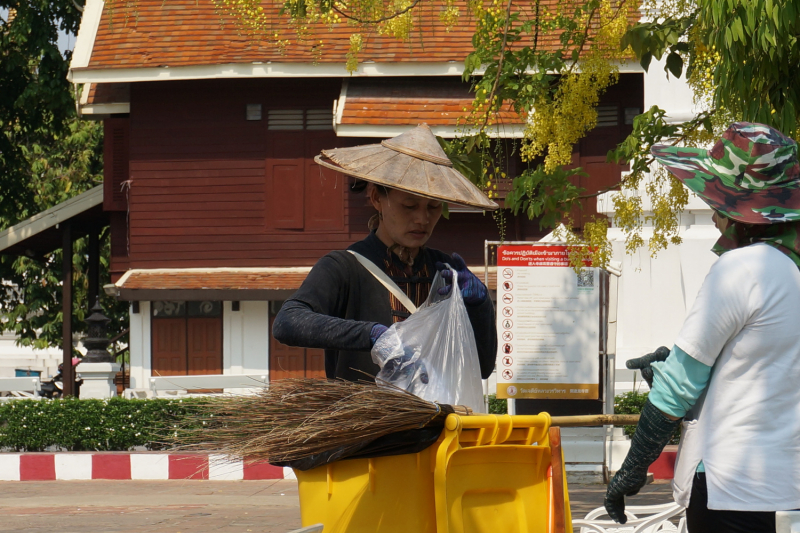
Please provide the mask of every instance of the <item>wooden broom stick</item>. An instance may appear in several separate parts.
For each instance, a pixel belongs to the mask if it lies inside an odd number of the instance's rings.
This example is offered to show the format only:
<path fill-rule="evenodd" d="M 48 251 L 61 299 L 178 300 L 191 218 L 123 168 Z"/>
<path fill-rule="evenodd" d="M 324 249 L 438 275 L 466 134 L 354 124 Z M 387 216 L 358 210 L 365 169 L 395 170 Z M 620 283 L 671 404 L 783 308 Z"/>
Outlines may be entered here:
<path fill-rule="evenodd" d="M 604 425 L 614 425 L 618 426 L 627 425 L 637 425 L 639 420 L 640 415 L 636 414 L 614 414 L 612 415 L 604 414 L 598 415 L 560 416 L 551 417 L 551 426 L 568 427 L 597 426 Z"/>

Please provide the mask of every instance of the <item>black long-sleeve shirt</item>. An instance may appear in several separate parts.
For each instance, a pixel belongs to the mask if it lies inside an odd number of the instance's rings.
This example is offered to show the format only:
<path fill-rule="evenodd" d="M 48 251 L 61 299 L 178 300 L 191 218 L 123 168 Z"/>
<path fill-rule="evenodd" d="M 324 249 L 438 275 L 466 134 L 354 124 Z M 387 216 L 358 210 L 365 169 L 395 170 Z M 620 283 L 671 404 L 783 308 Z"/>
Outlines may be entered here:
<path fill-rule="evenodd" d="M 372 362 L 370 334 L 374 325 L 379 323 L 389 327 L 393 322 L 389 291 L 350 254 L 345 251 L 334 251 L 319 260 L 296 293 L 284 304 L 273 323 L 273 337 L 286 345 L 325 349 L 325 361 L 326 375 L 330 378 L 340 378 L 352 381 L 365 380 L 377 374 L 379 367 Z M 494 310 L 492 300 L 488 296 L 482 304 L 466 306 L 475 337 L 482 377 L 487 378 L 494 369 L 497 350 L 497 339 Z M 449 262 L 451 257 L 435 249 L 423 248 L 414 261 L 411 277 L 392 279 L 401 286 L 406 284 L 410 294 L 415 284 L 421 282 L 419 272 L 435 272 L 435 262 Z M 387 248 L 373 232 L 365 239 L 352 245 L 348 249 L 357 252 L 385 270 L 384 261 L 388 253 Z"/>

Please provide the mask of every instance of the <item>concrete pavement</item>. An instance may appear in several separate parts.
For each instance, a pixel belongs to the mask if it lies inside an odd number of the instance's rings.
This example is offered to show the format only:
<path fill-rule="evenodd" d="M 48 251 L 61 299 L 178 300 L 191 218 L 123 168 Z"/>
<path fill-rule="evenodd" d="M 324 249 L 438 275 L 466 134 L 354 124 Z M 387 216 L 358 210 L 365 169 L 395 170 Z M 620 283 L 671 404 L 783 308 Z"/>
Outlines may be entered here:
<path fill-rule="evenodd" d="M 297 486 L 295 480 L 255 481 L 111 481 L 93 480 L 86 481 L 0 482 L 0 532 L 83 533 L 125 532 L 138 533 L 203 533 L 207 532 L 234 533 L 285 533 L 300 526 Z M 601 505 L 605 489 L 605 485 L 571 485 L 570 492 L 573 515 L 577 517 Z M 641 505 L 671 502 L 670 484 L 650 484 L 629 503 Z"/>

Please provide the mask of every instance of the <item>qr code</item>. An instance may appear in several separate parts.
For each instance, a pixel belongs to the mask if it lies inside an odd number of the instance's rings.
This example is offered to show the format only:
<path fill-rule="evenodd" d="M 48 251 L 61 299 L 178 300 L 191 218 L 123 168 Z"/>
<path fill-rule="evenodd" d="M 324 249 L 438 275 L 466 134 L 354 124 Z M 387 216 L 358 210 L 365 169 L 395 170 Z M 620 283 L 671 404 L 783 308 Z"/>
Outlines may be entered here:
<path fill-rule="evenodd" d="M 589 288 L 594 287 L 594 276 L 595 272 L 588 270 L 584 270 L 577 274 L 577 284 L 578 288 Z"/>

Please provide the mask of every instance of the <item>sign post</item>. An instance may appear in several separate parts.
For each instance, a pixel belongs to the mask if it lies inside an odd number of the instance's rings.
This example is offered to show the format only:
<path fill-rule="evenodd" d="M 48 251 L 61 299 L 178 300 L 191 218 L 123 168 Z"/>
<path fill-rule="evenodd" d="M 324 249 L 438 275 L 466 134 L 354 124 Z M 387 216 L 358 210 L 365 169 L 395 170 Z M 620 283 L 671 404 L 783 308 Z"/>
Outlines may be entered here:
<path fill-rule="evenodd" d="M 600 345 L 600 270 L 587 265 L 579 275 L 569 265 L 567 245 L 526 245 L 500 245 L 497 250 L 497 326 L 499 338 L 497 397 L 511 399 L 567 399 L 600 400 L 600 358 L 597 350 Z"/>
<path fill-rule="evenodd" d="M 497 327 L 499 344 L 496 369 L 497 397 L 508 399 L 508 414 L 534 414 L 544 411 L 554 415 L 587 415 L 613 412 L 614 396 L 613 354 L 615 350 L 616 320 L 615 302 L 612 295 L 616 293 L 616 269 L 606 270 L 587 265 L 577 274 L 569 263 L 569 247 L 563 242 L 486 242 L 485 248 L 486 278 L 489 272 L 489 246 L 496 246 Z M 624 436 L 611 426 L 564 431 L 571 450 L 572 470 L 608 481 L 611 442 L 624 440 Z"/>

